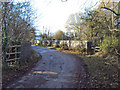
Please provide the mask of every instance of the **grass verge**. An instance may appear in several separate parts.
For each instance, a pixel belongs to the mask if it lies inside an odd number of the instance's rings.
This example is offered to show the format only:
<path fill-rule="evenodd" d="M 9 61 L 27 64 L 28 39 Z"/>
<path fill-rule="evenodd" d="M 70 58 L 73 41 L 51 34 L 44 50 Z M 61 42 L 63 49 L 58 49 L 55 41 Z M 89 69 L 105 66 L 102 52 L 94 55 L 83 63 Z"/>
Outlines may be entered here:
<path fill-rule="evenodd" d="M 89 73 L 90 73 L 89 81 L 88 83 L 90 84 L 90 88 L 117 88 L 118 86 L 118 67 L 117 62 L 112 63 L 111 64 L 109 59 L 107 59 L 103 58 L 95 55 L 90 55 L 92 56 L 82 56 L 83 60 L 84 58 L 84 63 L 87 65 Z M 81 57 L 80 55 L 79 57 Z"/>
<path fill-rule="evenodd" d="M 23 62 L 19 65 L 14 65 L 8 68 L 4 67 L 2 69 L 2 86 L 5 87 L 9 84 L 17 79 L 22 76 L 32 68 L 35 64 L 35 63 L 39 62 L 38 61 L 41 57 L 41 55 L 35 51 L 33 49 L 31 55 L 28 59 L 27 57 L 27 60 L 21 60 L 25 62 Z"/>

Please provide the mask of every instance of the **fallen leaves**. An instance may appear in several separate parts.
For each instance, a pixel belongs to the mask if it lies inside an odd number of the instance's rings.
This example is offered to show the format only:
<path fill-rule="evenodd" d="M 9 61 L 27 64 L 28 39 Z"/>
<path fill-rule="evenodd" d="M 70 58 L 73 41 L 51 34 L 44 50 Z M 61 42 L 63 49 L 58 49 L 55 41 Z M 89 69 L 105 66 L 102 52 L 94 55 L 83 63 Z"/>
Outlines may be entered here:
<path fill-rule="evenodd" d="M 88 83 L 90 84 L 90 88 L 117 88 L 118 86 L 118 73 L 117 68 L 114 67 L 113 62 L 112 64 L 108 61 L 110 60 L 104 60 L 104 58 L 97 57 L 95 56 L 91 56 L 91 58 L 87 57 L 82 57 L 84 58 L 84 62 L 87 64 L 90 75 Z"/>

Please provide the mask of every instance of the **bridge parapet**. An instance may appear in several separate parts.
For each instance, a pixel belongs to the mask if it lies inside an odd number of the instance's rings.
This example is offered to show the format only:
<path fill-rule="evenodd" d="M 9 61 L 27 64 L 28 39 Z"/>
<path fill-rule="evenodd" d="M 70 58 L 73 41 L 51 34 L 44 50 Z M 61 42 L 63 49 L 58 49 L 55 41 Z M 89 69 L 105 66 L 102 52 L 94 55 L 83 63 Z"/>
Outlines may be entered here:
<path fill-rule="evenodd" d="M 87 49 L 88 53 L 91 49 L 91 43 L 92 45 L 91 41 L 82 41 L 76 40 L 78 41 L 70 40 L 42 40 L 42 42 L 41 40 L 39 44 L 50 46 L 58 45 L 62 44 L 66 44 L 68 47 L 73 48 L 77 47 L 79 45 L 84 48 Z"/>

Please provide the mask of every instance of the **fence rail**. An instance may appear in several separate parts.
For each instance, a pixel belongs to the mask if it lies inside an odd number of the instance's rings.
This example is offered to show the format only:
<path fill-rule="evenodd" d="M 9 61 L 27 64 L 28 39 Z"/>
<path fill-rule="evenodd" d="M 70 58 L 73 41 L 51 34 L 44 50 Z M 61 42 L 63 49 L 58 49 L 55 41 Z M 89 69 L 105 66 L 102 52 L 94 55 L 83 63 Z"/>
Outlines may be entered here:
<path fill-rule="evenodd" d="M 16 45 L 12 46 L 8 46 L 8 48 L 15 47 L 21 47 L 21 45 Z"/>
<path fill-rule="evenodd" d="M 7 63 L 8 62 L 18 60 L 20 60 L 20 57 L 21 51 L 17 49 L 22 47 L 20 46 L 22 45 L 15 45 L 13 46 L 9 46 L 7 47 L 6 58 Z"/>

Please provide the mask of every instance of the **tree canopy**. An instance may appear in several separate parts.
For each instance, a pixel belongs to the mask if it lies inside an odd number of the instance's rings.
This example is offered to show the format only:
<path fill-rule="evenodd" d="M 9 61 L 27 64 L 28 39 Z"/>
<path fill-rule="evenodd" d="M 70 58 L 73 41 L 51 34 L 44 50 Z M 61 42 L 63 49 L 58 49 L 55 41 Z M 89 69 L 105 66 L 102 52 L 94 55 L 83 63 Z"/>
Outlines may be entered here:
<path fill-rule="evenodd" d="M 57 40 L 63 40 L 65 36 L 64 32 L 60 30 L 59 30 L 55 33 L 54 38 Z"/>

